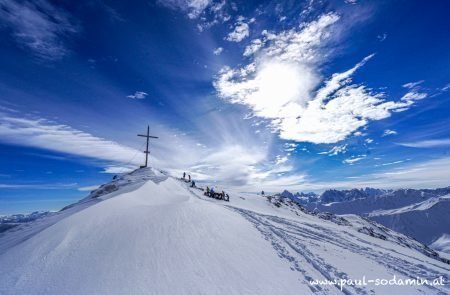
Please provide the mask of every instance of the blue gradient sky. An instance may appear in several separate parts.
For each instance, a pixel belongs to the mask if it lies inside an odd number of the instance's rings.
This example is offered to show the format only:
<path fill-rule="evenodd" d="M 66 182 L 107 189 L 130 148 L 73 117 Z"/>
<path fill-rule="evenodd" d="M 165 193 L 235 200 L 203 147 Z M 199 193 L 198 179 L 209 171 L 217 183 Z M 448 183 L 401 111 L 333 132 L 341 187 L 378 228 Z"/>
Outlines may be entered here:
<path fill-rule="evenodd" d="M 433 4 L 422 1 L 223 1 L 202 0 L 135 1 L 131 4 L 124 1 L 19 1 L 0 1 L 0 214 L 4 214 L 58 209 L 86 195 L 89 190 L 111 178 L 113 174 L 128 171 L 143 163 L 143 139 L 136 136 L 150 124 L 152 133 L 161 138 L 152 142 L 150 164 L 177 174 L 188 170 L 198 182 L 218 183 L 248 191 L 279 191 L 286 188 L 295 191 L 321 191 L 328 188 L 373 187 L 440 187 L 449 185 L 450 168 L 450 73 L 449 2 L 436 0 Z"/>

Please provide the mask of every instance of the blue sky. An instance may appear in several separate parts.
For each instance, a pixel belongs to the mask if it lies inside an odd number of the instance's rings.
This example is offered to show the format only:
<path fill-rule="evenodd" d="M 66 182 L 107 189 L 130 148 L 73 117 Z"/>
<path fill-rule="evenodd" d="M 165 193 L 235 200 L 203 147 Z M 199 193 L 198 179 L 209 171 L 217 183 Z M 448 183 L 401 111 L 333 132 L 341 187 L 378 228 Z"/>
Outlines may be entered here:
<path fill-rule="evenodd" d="M 150 164 L 178 175 L 187 170 L 198 182 L 219 184 L 248 191 L 266 190 L 319 191 L 329 188 L 373 187 L 394 188 L 406 187 L 421 188 L 449 186 L 450 169 L 450 72 L 449 3 L 437 0 L 432 4 L 421 1 L 222 1 L 201 0 L 134 1 L 132 5 L 124 1 L 27 1 L 0 0 L 0 214 L 57 209 L 80 198 L 115 174 L 133 169 L 143 163 L 143 140 L 135 135 L 150 125 L 152 134 L 161 137 L 151 142 Z"/>

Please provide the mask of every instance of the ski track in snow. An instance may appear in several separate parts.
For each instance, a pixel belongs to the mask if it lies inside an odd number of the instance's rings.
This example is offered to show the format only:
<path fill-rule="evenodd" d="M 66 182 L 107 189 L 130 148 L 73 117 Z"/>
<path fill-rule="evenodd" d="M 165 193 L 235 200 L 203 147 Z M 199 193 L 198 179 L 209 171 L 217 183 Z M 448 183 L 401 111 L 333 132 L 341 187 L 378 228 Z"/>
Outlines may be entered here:
<path fill-rule="evenodd" d="M 308 250 L 312 246 L 319 246 L 314 241 L 323 242 L 328 244 L 332 244 L 355 253 L 359 253 L 370 259 L 407 277 L 414 278 L 419 277 L 432 280 L 440 276 L 444 277 L 447 282 L 449 278 L 445 274 L 437 272 L 425 266 L 423 261 L 414 257 L 409 257 L 417 260 L 419 264 L 414 264 L 402 259 L 380 251 L 374 251 L 374 248 L 366 247 L 361 246 L 342 236 L 337 237 L 336 233 L 326 228 L 311 224 L 292 221 L 275 216 L 265 215 L 250 211 L 234 207 L 229 207 L 241 214 L 254 225 L 271 244 L 281 257 L 286 259 L 292 263 L 294 269 L 302 273 L 306 281 L 319 278 L 311 270 L 308 271 L 305 267 L 306 262 L 313 266 L 315 270 L 328 280 L 332 280 L 336 278 L 349 278 L 347 274 L 326 263 L 321 257 Z M 351 293 L 344 289 L 343 294 L 368 294 L 364 289 L 351 286 L 346 287 L 353 289 Z M 320 294 L 322 290 L 311 288 L 313 292 Z M 438 292 L 441 290 L 431 286 L 426 287 Z M 358 238 L 359 242 L 367 243 L 368 242 Z M 326 290 L 326 294 L 330 290 Z"/>
<path fill-rule="evenodd" d="M 270 217 L 246 210 L 230 207 L 234 210 L 240 213 L 260 231 L 267 241 L 270 241 L 273 247 L 278 253 L 279 257 L 286 259 L 293 264 L 292 270 L 293 269 L 303 274 L 304 281 L 310 281 L 320 276 L 316 276 L 319 274 L 329 280 L 333 280 L 333 275 L 336 277 L 346 278 L 348 276 L 344 273 L 340 273 L 330 265 L 323 263 L 325 262 L 318 263 L 312 260 L 313 255 L 307 248 L 298 241 L 298 237 L 291 235 L 286 231 L 270 223 Z M 324 289 L 320 286 L 309 286 L 312 292 L 319 294 L 327 294 L 332 290 L 328 289 Z M 307 264 L 313 265 L 313 269 L 306 269 Z M 361 295 L 366 293 L 363 290 L 359 289 Z M 351 294 L 349 293 L 344 291 L 347 294 Z"/>
<path fill-rule="evenodd" d="M 321 257 L 319 249 L 325 244 L 334 246 L 362 256 L 376 263 L 398 275 L 402 275 L 407 278 L 416 279 L 417 277 L 432 280 L 442 276 L 447 283 L 449 278 L 450 267 L 438 263 L 434 263 L 403 253 L 391 248 L 383 247 L 378 243 L 370 242 L 371 236 L 367 241 L 345 230 L 338 233 L 330 229 L 313 223 L 297 221 L 272 215 L 263 214 L 231 205 L 222 205 L 232 210 L 239 213 L 253 225 L 272 246 L 280 258 L 287 260 L 291 263 L 291 269 L 300 273 L 304 282 L 308 282 L 317 279 L 326 279 L 332 281 L 336 279 L 345 279 L 352 278 L 347 273 L 336 268 Z M 341 291 L 339 286 L 315 285 L 307 284 L 311 291 L 316 294 L 374 294 L 374 290 L 369 290 L 356 286 L 347 286 Z M 444 294 L 441 289 L 431 286 L 423 286 L 434 294 Z M 189 189 L 191 193 L 200 198 L 196 193 Z M 422 289 L 416 291 L 425 293 Z M 430 264 L 433 268 L 425 266 Z M 210 201 L 219 204 L 215 200 Z"/>

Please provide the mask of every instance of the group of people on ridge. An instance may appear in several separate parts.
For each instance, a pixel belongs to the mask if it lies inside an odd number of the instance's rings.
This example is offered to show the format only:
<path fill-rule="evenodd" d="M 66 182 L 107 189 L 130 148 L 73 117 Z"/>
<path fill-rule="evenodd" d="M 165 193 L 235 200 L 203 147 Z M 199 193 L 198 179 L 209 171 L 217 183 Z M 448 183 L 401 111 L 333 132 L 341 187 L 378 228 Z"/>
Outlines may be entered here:
<path fill-rule="evenodd" d="M 204 195 L 209 197 L 221 200 L 228 201 L 229 201 L 229 195 L 224 192 L 225 191 L 219 192 L 215 192 L 213 188 L 209 188 L 207 185 Z M 186 182 L 191 183 L 190 187 L 191 187 L 195 188 L 196 186 L 195 181 L 191 180 L 191 177 L 188 173 L 188 179 L 186 179 L 186 172 L 183 172 L 183 176 L 182 179 Z M 199 189 L 203 190 L 202 188 Z"/>
<path fill-rule="evenodd" d="M 188 180 L 186 180 L 186 172 L 183 172 L 183 180 L 189 183 L 191 183 L 191 187 L 196 187 L 195 181 L 191 180 L 191 176 L 189 174 L 188 176 Z"/>
<path fill-rule="evenodd" d="M 224 192 L 225 191 L 219 192 L 215 192 L 213 188 L 209 188 L 207 185 L 204 195 L 210 197 L 226 201 L 229 201 L 229 195 Z"/>

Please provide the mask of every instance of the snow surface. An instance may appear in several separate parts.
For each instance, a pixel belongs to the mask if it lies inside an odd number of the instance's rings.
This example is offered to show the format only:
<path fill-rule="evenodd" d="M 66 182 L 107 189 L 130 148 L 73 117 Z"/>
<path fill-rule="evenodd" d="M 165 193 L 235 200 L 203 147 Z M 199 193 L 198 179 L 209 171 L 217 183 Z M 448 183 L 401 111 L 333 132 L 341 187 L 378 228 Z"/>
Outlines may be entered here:
<path fill-rule="evenodd" d="M 430 247 L 434 249 L 445 253 L 450 254 L 450 235 L 448 234 L 443 234 L 442 236 L 431 244 Z"/>
<path fill-rule="evenodd" d="M 201 190 L 189 187 L 187 183 L 168 176 L 163 172 L 151 168 L 139 170 L 114 180 L 94 191 L 86 198 L 58 213 L 17 227 L 0 234 L 0 294 L 314 294 L 393 294 L 449 294 L 450 265 L 434 257 L 433 251 L 410 239 L 354 215 L 339 217 L 332 215 L 314 215 L 284 200 L 228 191 L 232 200 L 225 202 L 205 197 Z M 348 286 L 341 292 L 338 286 L 311 286 L 309 280 L 352 278 L 350 279 L 391 279 L 394 275 L 398 278 L 419 278 L 434 279 L 442 276 L 448 285 L 442 286 Z"/>

